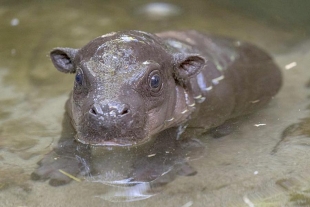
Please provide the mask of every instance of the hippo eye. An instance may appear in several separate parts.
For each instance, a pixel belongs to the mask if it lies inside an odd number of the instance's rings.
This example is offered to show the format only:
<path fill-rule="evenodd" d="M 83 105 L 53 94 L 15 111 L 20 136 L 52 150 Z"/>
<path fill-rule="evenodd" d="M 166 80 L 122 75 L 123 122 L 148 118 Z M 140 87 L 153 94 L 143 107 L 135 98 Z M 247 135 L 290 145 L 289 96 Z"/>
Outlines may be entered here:
<path fill-rule="evenodd" d="M 156 71 L 152 71 L 149 75 L 149 79 L 148 82 L 149 86 L 153 92 L 157 92 L 160 91 L 162 84 L 162 79 L 160 75 L 159 71 L 155 70 Z"/>
<path fill-rule="evenodd" d="M 156 74 L 152 76 L 150 80 L 150 86 L 155 89 L 159 87 L 160 85 L 160 80 L 161 82 L 160 77 L 158 74 Z"/>
<path fill-rule="evenodd" d="M 85 78 L 82 70 L 81 69 L 77 69 L 75 77 L 74 92 L 76 94 L 82 94 L 86 92 L 87 92 L 85 85 L 86 86 Z"/>
<path fill-rule="evenodd" d="M 83 75 L 81 71 L 77 71 L 75 78 L 76 83 L 81 86 L 83 83 Z"/>

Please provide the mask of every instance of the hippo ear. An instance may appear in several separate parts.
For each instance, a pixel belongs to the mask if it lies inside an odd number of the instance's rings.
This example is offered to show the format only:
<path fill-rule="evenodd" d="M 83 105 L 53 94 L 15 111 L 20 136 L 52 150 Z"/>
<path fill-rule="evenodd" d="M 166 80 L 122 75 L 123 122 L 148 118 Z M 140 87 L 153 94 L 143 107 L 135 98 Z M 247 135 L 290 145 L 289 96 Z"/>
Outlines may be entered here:
<path fill-rule="evenodd" d="M 75 73 L 75 68 L 73 63 L 73 59 L 74 59 L 78 50 L 79 49 L 67 48 L 55 48 L 50 52 L 50 56 L 53 63 L 56 68 L 60 71 L 66 73 Z"/>
<path fill-rule="evenodd" d="M 206 61 L 204 58 L 197 54 L 186 54 L 180 53 L 174 55 L 175 71 L 175 78 L 180 82 L 185 82 L 191 77 L 199 73 L 204 66 Z"/>

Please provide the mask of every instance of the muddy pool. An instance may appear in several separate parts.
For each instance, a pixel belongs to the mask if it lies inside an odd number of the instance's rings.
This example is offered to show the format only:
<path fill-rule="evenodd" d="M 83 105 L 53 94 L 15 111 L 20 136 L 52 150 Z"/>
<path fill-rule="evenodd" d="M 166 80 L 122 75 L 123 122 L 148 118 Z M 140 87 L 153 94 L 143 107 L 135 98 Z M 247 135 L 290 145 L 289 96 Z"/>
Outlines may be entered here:
<path fill-rule="evenodd" d="M 256 3 L 249 1 L 206 1 L 202 0 L 184 1 L 171 0 L 164 3 L 138 0 L 94 0 L 88 1 L 72 0 L 56 1 L 48 0 L 12 1 L 0 0 L 0 207 L 87 206 L 149 206 L 197 207 L 204 206 L 264 207 L 275 206 L 310 206 L 310 35 L 310 16 L 305 8 L 310 6 L 307 1 L 295 1 L 289 4 L 272 1 L 268 3 Z M 171 174 L 160 181 L 165 185 L 152 186 L 147 182 L 126 186 L 111 184 L 107 178 L 104 182 L 98 182 L 98 177 L 79 177 L 80 182 L 74 180 L 69 184 L 57 187 L 49 185 L 48 181 L 31 181 L 31 174 L 37 167 L 37 162 L 56 146 L 61 133 L 65 102 L 73 85 L 74 75 L 64 75 L 54 68 L 48 56 L 49 51 L 56 46 L 79 48 L 94 38 L 108 32 L 133 29 L 155 32 L 169 30 L 195 29 L 204 32 L 224 35 L 254 43 L 267 51 L 272 55 L 282 71 L 284 83 L 280 92 L 265 108 L 250 116 L 230 135 L 217 139 L 213 139 L 206 135 L 198 138 L 205 148 L 203 150 L 194 143 L 188 143 L 189 148 L 178 150 L 180 156 L 171 157 L 172 162 L 167 164 L 164 157 L 153 162 L 152 169 L 163 169 Z M 126 153 L 110 153 L 112 158 L 102 163 L 106 177 L 126 174 L 131 167 Z M 196 171 L 185 176 L 172 170 L 184 168 Z M 138 168 L 145 166 L 145 161 L 137 164 Z M 154 157 L 155 152 L 142 156 Z"/>

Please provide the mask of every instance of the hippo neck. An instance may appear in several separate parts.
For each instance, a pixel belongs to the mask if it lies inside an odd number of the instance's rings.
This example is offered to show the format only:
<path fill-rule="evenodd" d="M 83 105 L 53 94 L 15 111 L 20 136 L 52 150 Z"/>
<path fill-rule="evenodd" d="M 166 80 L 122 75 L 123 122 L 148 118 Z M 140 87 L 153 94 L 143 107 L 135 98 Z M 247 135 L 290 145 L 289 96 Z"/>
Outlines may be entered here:
<path fill-rule="evenodd" d="M 198 106 L 203 102 L 204 98 L 202 95 L 194 95 L 200 93 L 200 89 L 192 87 L 192 81 L 189 81 L 187 87 L 182 86 L 177 83 L 174 88 L 175 92 L 174 91 L 175 96 L 174 100 L 172 113 L 167 113 L 164 123 L 160 126 L 154 131 L 161 131 L 168 128 L 173 127 L 177 127 L 181 125 L 186 124 L 186 122 L 192 118 L 191 115 L 197 108 L 201 108 Z M 173 51 L 182 53 L 184 52 L 193 53 L 197 53 L 198 51 L 193 50 L 192 46 L 173 38 L 163 38 L 164 42 L 171 47 Z M 192 78 L 195 83 L 197 78 Z M 195 92 L 192 90 L 198 90 L 199 90 Z"/>
<path fill-rule="evenodd" d="M 197 127 L 208 128 L 221 124 L 223 121 L 220 117 L 230 117 L 234 107 L 235 100 L 226 99 L 229 103 L 229 106 L 221 101 L 224 97 L 234 97 L 230 81 L 223 81 L 226 77 L 229 66 L 233 63 L 234 59 L 238 58 L 234 46 L 228 42 L 217 40 L 202 38 L 200 34 L 193 32 L 166 32 L 158 35 L 164 40 L 164 42 L 177 52 L 184 53 L 193 53 L 199 54 L 206 58 L 207 62 L 205 67 L 194 77 L 190 79 L 188 86 L 184 89 L 183 87 L 176 87 L 177 101 L 174 113 L 174 120 L 178 119 L 184 122 L 190 119 L 189 126 L 193 121 Z M 204 116 L 204 120 L 201 124 L 195 122 L 200 121 L 194 118 L 201 117 L 202 112 Z M 220 112 L 214 113 L 213 107 L 215 109 L 220 109 Z M 175 121 L 174 124 L 178 125 L 182 122 Z M 211 104 L 201 104 L 207 101 Z M 192 41 L 192 40 L 202 39 L 201 41 Z M 219 48 L 226 48 L 224 50 L 219 50 Z M 200 42 L 203 44 L 198 44 Z M 216 46 L 221 45 L 221 47 Z"/>
<path fill-rule="evenodd" d="M 174 123 L 169 126 L 170 127 L 179 125 L 187 121 L 188 121 L 190 114 L 195 110 L 196 104 L 194 98 L 191 93 L 191 91 L 187 90 L 182 87 L 178 85 L 175 88 L 176 100 L 175 104 L 175 108 L 172 117 L 171 117 L 165 121 L 167 122 L 166 125 L 168 125 L 167 123 L 172 122 Z"/>

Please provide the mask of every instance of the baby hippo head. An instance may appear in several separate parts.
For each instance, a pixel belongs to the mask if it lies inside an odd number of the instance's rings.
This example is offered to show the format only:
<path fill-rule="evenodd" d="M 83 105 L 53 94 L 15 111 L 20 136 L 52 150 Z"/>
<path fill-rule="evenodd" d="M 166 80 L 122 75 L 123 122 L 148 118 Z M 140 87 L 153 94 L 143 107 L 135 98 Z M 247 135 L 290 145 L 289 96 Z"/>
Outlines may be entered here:
<path fill-rule="evenodd" d="M 172 48 L 164 44 L 160 38 L 154 35 L 138 31 L 129 31 L 125 32 L 112 33 L 96 38 L 80 49 L 64 48 L 55 48 L 50 55 L 53 63 L 58 70 L 65 73 L 75 73 L 75 81 L 73 90 L 67 103 L 67 111 L 71 119 L 76 132 L 75 138 L 80 142 L 87 144 L 105 146 L 122 146 L 139 144 L 148 140 L 153 135 L 167 128 L 165 121 L 173 116 L 177 98 L 177 92 L 176 87 L 184 88 L 190 77 L 196 74 L 204 64 L 204 59 L 195 54 L 189 54 L 179 53 Z"/>

